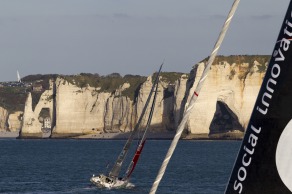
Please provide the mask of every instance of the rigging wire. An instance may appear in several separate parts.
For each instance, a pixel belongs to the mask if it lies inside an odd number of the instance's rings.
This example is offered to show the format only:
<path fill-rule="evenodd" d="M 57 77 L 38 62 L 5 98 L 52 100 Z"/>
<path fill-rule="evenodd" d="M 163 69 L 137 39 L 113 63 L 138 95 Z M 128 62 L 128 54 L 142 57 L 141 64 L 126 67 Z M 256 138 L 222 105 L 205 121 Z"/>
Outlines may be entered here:
<path fill-rule="evenodd" d="M 125 179 L 129 179 L 138 161 L 142 151 L 145 143 L 146 141 L 146 135 L 150 126 L 152 118 L 153 115 L 156 102 L 156 99 L 158 91 L 159 79 L 157 83 L 156 81 L 156 85 L 154 95 L 152 102 L 151 108 L 149 113 L 148 116 L 147 125 L 146 123 L 145 129 L 143 133 L 143 135 L 140 140 L 139 139 L 138 145 L 136 149 L 135 154 L 126 172 L 126 174 Z"/>
<path fill-rule="evenodd" d="M 220 47 L 226 34 L 228 28 L 240 1 L 241 0 L 235 0 L 233 4 L 225 22 L 223 26 L 217 41 L 209 58 L 207 62 L 207 64 L 204 70 L 197 86 L 192 96 L 188 107 L 184 114 L 184 116 L 181 122 L 178 127 L 176 134 L 174 137 L 172 142 L 167 153 L 158 173 L 156 179 L 153 184 L 149 194 L 155 194 L 157 190 L 159 184 L 166 170 L 166 168 L 173 153 L 180 138 L 186 123 L 198 97 L 200 91 L 209 71 L 211 66 Z"/>
<path fill-rule="evenodd" d="M 144 108 L 143 108 L 140 116 L 138 121 L 128 139 L 122 150 L 115 163 L 112 169 L 109 174 L 109 176 L 114 178 L 118 177 L 119 174 L 122 166 L 122 164 L 128 152 L 129 148 L 130 148 L 135 135 L 136 135 L 138 129 L 139 129 L 141 121 L 144 116 L 147 107 L 154 90 L 155 86 L 153 85 L 151 89 L 150 93 L 147 98 Z M 163 64 L 163 62 L 160 66 L 160 67 L 155 79 L 155 83 L 158 81 L 159 75 L 161 71 Z"/>

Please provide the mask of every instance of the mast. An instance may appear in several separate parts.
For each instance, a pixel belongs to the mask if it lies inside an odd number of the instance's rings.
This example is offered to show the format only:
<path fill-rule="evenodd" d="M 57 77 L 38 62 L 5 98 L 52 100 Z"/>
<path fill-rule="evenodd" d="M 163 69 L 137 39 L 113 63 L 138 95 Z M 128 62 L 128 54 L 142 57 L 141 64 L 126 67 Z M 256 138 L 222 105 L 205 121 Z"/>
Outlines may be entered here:
<path fill-rule="evenodd" d="M 124 146 L 113 167 L 111 171 L 109 172 L 109 176 L 114 178 L 118 177 L 119 174 L 121 169 L 122 164 L 128 152 L 133 140 L 135 135 L 138 130 L 142 120 L 145 113 L 150 100 L 154 90 L 156 83 L 157 85 L 158 80 L 163 64 L 162 62 L 157 74 L 153 85 L 147 99 L 144 107 L 142 111 L 138 121 Z"/>
<path fill-rule="evenodd" d="M 243 140 L 235 163 L 225 192 L 226 194 L 257 193 L 273 194 L 278 193 L 284 194 L 292 192 L 292 120 L 292 56 L 292 45 L 290 45 L 292 36 L 292 2 L 291 0 L 278 37 L 260 90 Z"/>
<path fill-rule="evenodd" d="M 144 147 L 144 145 L 146 141 L 146 135 L 151 123 L 152 118 L 154 110 L 157 95 L 158 87 L 158 83 L 157 81 L 156 86 L 154 96 L 152 103 L 150 112 L 148 118 L 146 126 L 142 137 L 137 148 L 134 156 L 126 172 L 126 175 L 124 179 L 129 179 L 132 173 L 133 172 L 138 161 L 142 151 Z"/>
<path fill-rule="evenodd" d="M 190 114 L 193 108 L 198 97 L 200 91 L 206 78 L 212 64 L 224 38 L 228 28 L 237 8 L 240 0 L 235 0 L 233 4 L 225 22 L 223 26 L 220 34 L 214 47 L 210 57 L 204 70 L 197 86 L 192 96 L 188 107 L 185 112 L 181 122 L 180 123 L 170 146 L 156 178 L 153 184 L 149 194 L 155 194 L 157 190 L 159 184 L 166 170 L 166 168 L 174 151 L 183 131 L 186 123 L 187 123 Z"/>

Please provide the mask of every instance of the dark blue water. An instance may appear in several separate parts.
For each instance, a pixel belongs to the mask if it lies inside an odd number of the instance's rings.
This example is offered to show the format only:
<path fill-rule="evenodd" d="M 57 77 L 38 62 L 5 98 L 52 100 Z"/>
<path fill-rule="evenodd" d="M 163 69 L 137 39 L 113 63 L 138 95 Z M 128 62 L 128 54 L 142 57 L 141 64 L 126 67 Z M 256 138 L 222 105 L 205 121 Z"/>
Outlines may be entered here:
<path fill-rule="evenodd" d="M 157 141 L 153 140 L 146 142 L 142 155 L 136 168 L 130 181 L 136 186 L 131 189 L 114 190 L 98 189 L 89 182 L 90 177 L 94 174 L 106 171 L 106 166 L 109 162 L 113 163 L 121 150 L 125 141 L 111 140 L 107 141 L 89 140 L 14 140 L 0 139 L 0 193 L 99 193 L 122 194 L 126 193 L 133 194 L 148 193 L 156 176 L 170 144 L 170 141 L 163 140 Z M 209 194 L 223 193 L 235 160 L 241 142 L 233 141 L 180 141 L 168 166 L 166 173 L 161 182 L 157 193 L 162 194 L 200 194 L 204 193 Z"/>

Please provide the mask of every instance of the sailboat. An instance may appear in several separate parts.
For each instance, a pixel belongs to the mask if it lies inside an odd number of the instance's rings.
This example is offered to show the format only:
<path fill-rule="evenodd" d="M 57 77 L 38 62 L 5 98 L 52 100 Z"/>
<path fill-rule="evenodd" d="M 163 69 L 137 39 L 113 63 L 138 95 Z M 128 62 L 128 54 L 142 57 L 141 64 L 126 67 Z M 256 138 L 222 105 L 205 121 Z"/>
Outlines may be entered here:
<path fill-rule="evenodd" d="M 268 194 L 273 193 L 292 193 L 292 100 L 292 45 L 290 45 L 292 37 L 292 2 L 291 0 L 277 40 L 260 90 L 241 146 L 228 183 L 225 192 L 227 194 L 260 193 Z"/>
<path fill-rule="evenodd" d="M 17 69 L 17 82 L 21 83 L 22 81 L 19 73 Z"/>
<path fill-rule="evenodd" d="M 93 184 L 100 188 L 123 188 L 128 186 L 130 177 L 132 174 L 138 161 L 146 141 L 146 135 L 148 130 L 151 123 L 152 118 L 155 105 L 158 87 L 159 76 L 163 65 L 162 63 L 157 74 L 154 82 L 145 104 L 138 121 L 126 142 L 112 169 L 107 175 L 101 174 L 97 176 L 93 175 L 90 180 Z M 120 172 L 124 161 L 135 136 L 140 127 L 142 120 L 143 119 L 153 93 L 154 95 L 150 111 L 149 112 L 148 119 L 142 136 L 136 149 L 136 151 L 126 171 L 125 176 L 119 177 Z"/>

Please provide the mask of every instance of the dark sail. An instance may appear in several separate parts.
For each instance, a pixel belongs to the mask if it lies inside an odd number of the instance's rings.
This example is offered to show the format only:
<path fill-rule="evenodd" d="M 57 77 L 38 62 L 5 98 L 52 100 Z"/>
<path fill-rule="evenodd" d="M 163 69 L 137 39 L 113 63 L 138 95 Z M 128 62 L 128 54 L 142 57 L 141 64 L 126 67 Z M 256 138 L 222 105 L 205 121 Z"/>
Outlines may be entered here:
<path fill-rule="evenodd" d="M 125 175 L 124 179 L 125 180 L 129 179 L 131 175 L 134 170 L 139 159 L 145 143 L 146 141 L 146 139 L 144 140 L 140 143 L 139 144 L 137 148 L 134 156 L 130 164 L 126 173 L 126 177 Z"/>
<path fill-rule="evenodd" d="M 110 177 L 118 177 L 119 174 L 121 169 L 122 164 L 128 152 L 133 140 L 135 135 L 139 128 L 141 122 L 146 111 L 147 107 L 149 103 L 155 87 L 158 81 L 159 76 L 163 65 L 163 63 L 162 63 L 156 76 L 155 80 L 148 97 L 146 101 L 145 105 L 142 111 L 138 121 L 136 125 L 130 135 L 121 152 L 112 169 L 109 174 Z"/>
<path fill-rule="evenodd" d="M 290 122 L 292 118 L 292 46 L 290 42 L 292 38 L 292 4 L 291 1 L 277 40 L 258 96 L 252 113 L 251 118 L 236 161 L 229 181 L 225 192 L 226 194 L 241 193 L 259 194 L 292 193 L 292 122 Z"/>
<path fill-rule="evenodd" d="M 158 83 L 157 81 L 156 86 L 154 96 L 148 118 L 146 126 L 142 137 L 137 148 L 134 156 L 127 170 L 126 175 L 124 179 L 129 179 L 131 175 L 135 168 L 140 156 L 142 151 L 144 147 L 144 145 L 146 141 L 146 136 L 151 123 L 152 118 L 156 101 L 157 94 L 158 88 Z"/>

